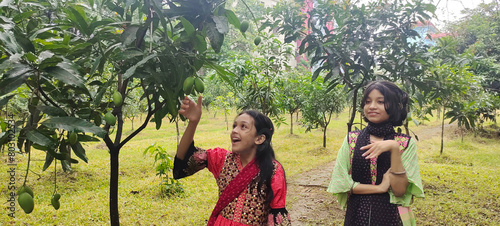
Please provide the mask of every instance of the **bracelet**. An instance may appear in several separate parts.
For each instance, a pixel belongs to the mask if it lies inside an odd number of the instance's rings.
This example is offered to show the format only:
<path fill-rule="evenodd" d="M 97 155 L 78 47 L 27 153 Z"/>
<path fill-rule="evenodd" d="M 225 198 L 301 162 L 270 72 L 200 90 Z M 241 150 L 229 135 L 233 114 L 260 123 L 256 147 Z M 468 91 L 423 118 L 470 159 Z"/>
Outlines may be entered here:
<path fill-rule="evenodd" d="M 391 169 L 390 172 L 391 173 L 394 175 L 401 175 L 406 174 L 406 170 L 405 170 L 401 172 L 393 172 Z"/>

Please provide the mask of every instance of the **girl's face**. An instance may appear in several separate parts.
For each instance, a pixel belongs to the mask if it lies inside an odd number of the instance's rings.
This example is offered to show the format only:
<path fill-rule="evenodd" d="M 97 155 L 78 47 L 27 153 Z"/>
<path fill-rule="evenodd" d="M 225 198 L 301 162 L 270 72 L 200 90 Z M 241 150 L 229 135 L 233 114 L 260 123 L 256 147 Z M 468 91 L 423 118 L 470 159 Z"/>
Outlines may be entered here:
<path fill-rule="evenodd" d="M 380 92 L 379 90 L 375 89 L 373 89 L 368 95 L 367 99 L 365 101 L 364 109 L 364 114 L 369 121 L 373 123 L 381 123 L 386 121 L 389 119 L 389 115 L 387 113 L 385 109 L 385 102 L 384 97 Z"/>
<path fill-rule="evenodd" d="M 253 117 L 247 114 L 243 114 L 238 116 L 235 120 L 233 124 L 233 129 L 230 136 L 232 144 L 232 152 L 239 153 L 246 153 L 244 152 L 250 153 L 257 150 L 257 146 L 263 142 L 262 138 L 263 136 L 265 141 L 265 135 L 258 135 L 256 130 Z"/>

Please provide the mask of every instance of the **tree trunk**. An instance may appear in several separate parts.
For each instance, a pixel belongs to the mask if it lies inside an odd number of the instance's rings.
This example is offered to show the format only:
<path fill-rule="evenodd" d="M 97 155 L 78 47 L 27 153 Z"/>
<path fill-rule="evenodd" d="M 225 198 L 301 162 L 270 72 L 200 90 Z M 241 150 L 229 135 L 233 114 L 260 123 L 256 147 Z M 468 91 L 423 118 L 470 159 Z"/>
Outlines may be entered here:
<path fill-rule="evenodd" d="M 110 222 L 112 226 L 117 226 L 121 223 L 119 221 L 118 198 L 118 191 L 119 163 L 119 149 L 117 148 L 113 148 L 110 152 L 110 192 L 109 196 L 110 216 Z"/>
<path fill-rule="evenodd" d="M 290 134 L 293 134 L 293 112 L 289 115 L 291 116 L 290 121 L 290 127 L 291 125 L 290 130 Z"/>
<path fill-rule="evenodd" d="M 327 127 L 323 128 L 323 147 L 326 148 L 326 128 Z"/>
<path fill-rule="evenodd" d="M 444 141 L 443 142 L 444 138 L 444 120 L 445 122 L 444 116 L 445 108 L 443 105 L 443 110 L 442 125 L 441 141 L 440 154 L 441 156 L 443 152 L 443 149 L 444 145 L 443 147 Z"/>
<path fill-rule="evenodd" d="M 224 113 L 225 117 L 226 129 L 228 132 L 228 124 L 227 115 L 227 111 L 225 108 Z"/>
<path fill-rule="evenodd" d="M 358 87 L 356 87 L 353 91 L 353 96 L 352 109 L 351 116 L 348 123 L 347 122 L 348 130 L 347 132 L 351 132 L 352 131 L 352 127 L 354 119 L 356 115 L 356 107 L 357 101 Z"/>
<path fill-rule="evenodd" d="M 131 118 L 132 127 L 131 130 L 134 130 L 134 122 L 135 116 Z"/>

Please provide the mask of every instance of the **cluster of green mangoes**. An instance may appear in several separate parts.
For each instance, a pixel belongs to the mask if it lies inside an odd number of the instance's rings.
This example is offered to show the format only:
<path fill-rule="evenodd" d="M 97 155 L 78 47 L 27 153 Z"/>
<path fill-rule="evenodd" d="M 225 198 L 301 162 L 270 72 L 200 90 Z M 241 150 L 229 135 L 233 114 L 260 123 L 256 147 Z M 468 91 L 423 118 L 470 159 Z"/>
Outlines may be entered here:
<path fill-rule="evenodd" d="M 23 186 L 20 187 L 17 192 L 18 196 L 18 202 L 21 208 L 23 209 L 26 214 L 28 214 L 32 212 L 34 208 L 34 199 L 33 201 L 34 194 L 31 188 L 28 186 L 23 185 Z"/>
<path fill-rule="evenodd" d="M 34 195 L 33 190 L 28 186 L 24 185 L 19 188 L 17 192 L 18 196 L 18 202 L 20 206 L 26 214 L 30 214 L 33 211 L 34 207 L 34 201 L 33 199 Z M 60 208 L 60 204 L 59 199 L 61 198 L 61 194 L 56 193 L 52 196 L 51 201 L 51 203 L 53 207 L 57 210 Z"/>
<path fill-rule="evenodd" d="M 191 77 L 187 77 L 184 81 L 183 86 L 184 93 L 187 95 L 192 94 L 195 89 L 198 93 L 203 93 L 205 89 L 203 81 L 198 77 L 194 78 L 196 77 L 189 76 Z"/>
<path fill-rule="evenodd" d="M 121 106 L 123 103 L 123 98 L 120 92 L 117 91 L 113 93 L 112 97 L 114 105 L 117 107 Z M 104 118 L 105 122 L 110 125 L 113 126 L 116 124 L 116 117 L 111 113 L 113 112 L 109 111 L 105 114 Z"/>
<path fill-rule="evenodd" d="M 55 208 L 53 209 L 58 210 L 60 208 L 60 204 L 59 200 L 61 196 L 59 193 L 56 193 L 52 196 L 51 201 L 51 205 Z"/>

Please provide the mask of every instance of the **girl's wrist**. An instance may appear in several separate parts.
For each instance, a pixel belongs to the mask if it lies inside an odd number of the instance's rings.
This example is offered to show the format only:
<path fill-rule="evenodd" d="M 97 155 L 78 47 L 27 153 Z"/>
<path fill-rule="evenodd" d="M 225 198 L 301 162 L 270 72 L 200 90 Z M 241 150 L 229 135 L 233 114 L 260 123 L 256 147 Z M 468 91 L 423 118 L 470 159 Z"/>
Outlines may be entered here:
<path fill-rule="evenodd" d="M 384 186 L 382 186 L 382 182 L 381 184 L 375 186 L 377 186 L 377 193 L 380 194 L 387 192 L 388 191 L 384 189 Z"/>
<path fill-rule="evenodd" d="M 391 149 L 391 152 L 394 152 L 399 153 L 400 149 L 399 151 L 399 143 L 396 141 L 392 141 L 394 142 Z"/>

